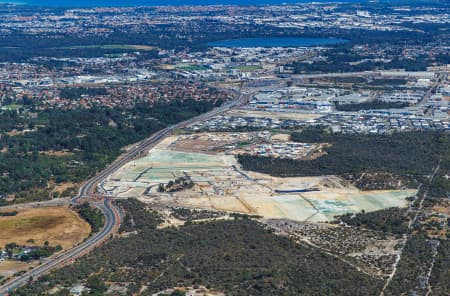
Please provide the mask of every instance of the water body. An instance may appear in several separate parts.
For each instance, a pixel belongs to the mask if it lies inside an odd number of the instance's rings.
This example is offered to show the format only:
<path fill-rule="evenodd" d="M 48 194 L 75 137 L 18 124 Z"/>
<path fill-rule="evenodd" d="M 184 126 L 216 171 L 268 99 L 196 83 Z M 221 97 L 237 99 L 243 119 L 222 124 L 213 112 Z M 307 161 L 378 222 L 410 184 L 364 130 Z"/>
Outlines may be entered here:
<path fill-rule="evenodd" d="M 259 5 L 282 4 L 284 3 L 289 4 L 295 3 L 316 2 L 367 2 L 367 0 L 290 0 L 248 0 L 244 2 L 241 0 L 0 0 L 0 3 L 9 3 L 49 7 L 92 7 L 133 6 L 165 6 L 196 5 Z"/>
<path fill-rule="evenodd" d="M 268 38 L 245 38 L 225 40 L 217 41 L 208 43 L 208 46 L 217 47 L 229 47 L 234 48 L 239 47 L 243 48 L 256 47 L 307 47 L 311 46 L 332 45 L 348 42 L 346 40 L 334 38 L 288 38 L 278 37 L 280 38 L 272 37 Z"/>

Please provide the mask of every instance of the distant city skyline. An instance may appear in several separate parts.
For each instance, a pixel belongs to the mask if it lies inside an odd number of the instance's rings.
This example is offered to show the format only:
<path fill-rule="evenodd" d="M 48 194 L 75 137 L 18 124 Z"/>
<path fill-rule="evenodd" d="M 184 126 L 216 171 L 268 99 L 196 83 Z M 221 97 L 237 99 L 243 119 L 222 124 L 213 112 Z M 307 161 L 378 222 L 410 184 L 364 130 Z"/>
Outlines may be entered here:
<path fill-rule="evenodd" d="M 60 1 L 56 0 L 0 0 L 0 5 L 5 4 L 28 5 L 32 6 L 53 7 L 109 7 L 154 6 L 172 6 L 195 5 L 273 5 L 286 4 L 305 3 L 318 2 L 324 3 L 328 2 L 355 3 L 367 3 L 372 2 L 398 4 L 429 4 L 436 3 L 445 4 L 445 0 L 250 0 L 243 2 L 239 0 L 155 0 L 75 0 L 64 0 Z"/>
<path fill-rule="evenodd" d="M 10 3 L 10 4 L 43 6 L 60 7 L 84 7 L 107 6 L 149 6 L 156 5 L 160 6 L 181 5 L 253 5 L 283 4 L 284 3 L 288 4 L 314 2 L 368 2 L 368 0 L 314 0 L 249 0 L 244 3 L 239 0 L 166 0 L 168 1 L 160 0 L 81 0 L 62 0 L 64 1 L 53 0 L 0 0 L 0 4 L 5 4 Z"/>

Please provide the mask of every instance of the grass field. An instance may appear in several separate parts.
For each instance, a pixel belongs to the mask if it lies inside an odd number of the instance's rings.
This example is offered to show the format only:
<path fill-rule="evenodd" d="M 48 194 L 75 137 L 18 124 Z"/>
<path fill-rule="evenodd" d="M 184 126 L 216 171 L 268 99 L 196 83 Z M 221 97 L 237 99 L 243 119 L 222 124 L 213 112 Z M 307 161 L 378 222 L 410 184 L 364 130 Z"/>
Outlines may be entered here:
<path fill-rule="evenodd" d="M 67 207 L 50 207 L 48 208 L 37 208 L 20 210 L 16 216 L 4 217 L 0 217 L 0 247 L 3 248 L 5 244 L 14 242 L 19 244 L 30 245 L 27 241 L 33 239 L 32 245 L 42 245 L 45 241 L 49 242 L 51 246 L 61 245 L 65 250 L 80 242 L 90 234 L 90 227 L 88 223 L 81 218 L 78 214 Z"/>

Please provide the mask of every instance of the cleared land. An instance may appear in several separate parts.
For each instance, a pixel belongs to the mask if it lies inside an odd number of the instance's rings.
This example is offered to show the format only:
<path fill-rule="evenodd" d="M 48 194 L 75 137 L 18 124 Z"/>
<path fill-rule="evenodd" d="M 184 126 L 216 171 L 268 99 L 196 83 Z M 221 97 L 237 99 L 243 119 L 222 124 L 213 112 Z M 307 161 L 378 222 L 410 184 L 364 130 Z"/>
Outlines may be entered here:
<path fill-rule="evenodd" d="M 106 181 L 102 186 L 109 194 L 120 197 L 136 197 L 146 202 L 157 203 L 165 205 L 250 214 L 273 219 L 289 219 L 295 221 L 332 221 L 334 216 L 351 212 L 355 213 L 364 210 L 368 212 L 396 206 L 401 207 L 407 206 L 406 198 L 415 194 L 415 190 L 399 190 L 361 191 L 344 180 L 335 176 L 279 178 L 265 174 L 243 171 L 239 166 L 234 156 L 223 153 L 217 148 L 231 143 L 225 136 L 223 144 L 210 140 L 210 146 L 202 142 L 197 146 L 184 147 L 184 145 L 174 145 L 182 136 L 172 136 L 157 145 L 147 156 L 128 163 Z M 187 175 L 194 183 L 193 187 L 179 192 L 167 193 L 158 192 L 158 186 Z M 191 152 L 175 151 L 178 149 Z"/>
<path fill-rule="evenodd" d="M 250 110 L 241 109 L 235 110 L 227 113 L 227 115 L 232 116 L 251 117 L 262 118 L 283 119 L 302 120 L 306 121 L 316 119 L 324 116 L 323 115 L 317 114 L 308 113 L 292 112 L 272 112 L 266 111 Z"/>
<path fill-rule="evenodd" d="M 0 262 L 0 276 L 7 278 L 14 275 L 16 273 L 21 271 L 25 271 L 31 268 L 36 266 L 38 263 L 38 261 L 29 262 L 25 262 L 9 260 L 5 260 Z"/>
<path fill-rule="evenodd" d="M 50 207 L 46 208 L 37 208 L 18 210 L 19 213 L 15 216 L 5 217 L 0 217 L 0 247 L 13 242 L 25 245 L 31 245 L 26 241 L 33 239 L 32 245 L 42 245 L 45 241 L 49 242 L 51 246 L 61 245 L 65 249 L 70 248 L 81 241 L 89 235 L 90 231 L 90 225 L 79 216 L 78 214 L 67 207 Z"/>

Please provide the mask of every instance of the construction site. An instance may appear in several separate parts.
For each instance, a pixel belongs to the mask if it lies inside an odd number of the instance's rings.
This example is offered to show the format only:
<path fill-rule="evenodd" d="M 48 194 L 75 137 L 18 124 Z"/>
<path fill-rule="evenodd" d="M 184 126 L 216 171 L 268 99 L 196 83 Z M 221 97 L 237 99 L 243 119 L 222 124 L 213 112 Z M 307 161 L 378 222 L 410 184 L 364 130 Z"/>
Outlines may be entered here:
<path fill-rule="evenodd" d="M 406 199 L 417 192 L 409 189 L 391 190 L 361 191 L 342 178 L 335 176 L 303 177 L 277 178 L 269 175 L 241 170 L 233 151 L 262 140 L 270 142 L 273 136 L 279 145 L 288 140 L 288 136 L 272 135 L 268 132 L 254 132 L 252 133 L 205 133 L 189 135 L 177 135 L 168 137 L 151 149 L 146 156 L 128 163 L 99 186 L 102 192 L 120 198 L 134 197 L 148 203 L 177 207 L 239 213 L 259 216 L 269 219 L 288 219 L 293 221 L 324 222 L 333 220 L 334 216 L 352 212 L 373 211 L 391 207 L 406 207 L 408 203 Z M 172 192 L 161 192 L 161 186 L 181 178 L 188 179 L 193 186 Z M 322 145 L 311 145 L 312 152 Z"/>

